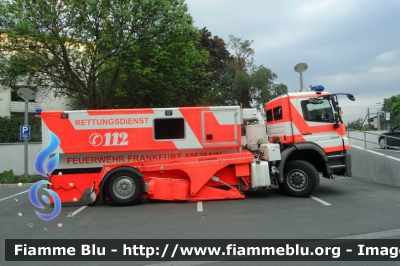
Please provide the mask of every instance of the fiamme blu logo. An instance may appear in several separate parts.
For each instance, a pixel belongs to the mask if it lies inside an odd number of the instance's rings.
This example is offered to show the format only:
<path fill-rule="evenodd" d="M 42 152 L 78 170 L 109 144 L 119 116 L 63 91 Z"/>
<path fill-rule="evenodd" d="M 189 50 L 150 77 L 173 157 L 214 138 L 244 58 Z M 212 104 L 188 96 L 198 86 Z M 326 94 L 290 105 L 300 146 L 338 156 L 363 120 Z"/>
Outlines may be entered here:
<path fill-rule="evenodd" d="M 53 132 L 49 131 L 50 138 L 50 142 L 48 146 L 39 152 L 37 156 L 34 164 L 36 172 L 40 175 L 44 177 L 49 177 L 50 175 L 57 166 L 59 161 L 59 153 L 55 152 L 60 145 L 60 140 Z M 34 211 L 40 218 L 47 221 L 57 217 L 61 210 L 61 202 L 60 198 L 56 192 L 50 189 L 42 188 L 50 194 L 53 199 L 54 209 L 52 213 L 48 214 L 44 214 L 38 211 Z M 29 192 L 29 198 L 32 204 L 36 207 L 40 209 L 45 209 L 45 208 L 38 198 L 38 191 L 41 185 L 52 185 L 48 180 L 42 180 L 35 183 L 31 188 Z M 50 201 L 48 196 L 42 194 L 42 199 L 46 204 L 50 205 Z M 51 155 L 55 155 L 53 156 L 50 158 Z"/>

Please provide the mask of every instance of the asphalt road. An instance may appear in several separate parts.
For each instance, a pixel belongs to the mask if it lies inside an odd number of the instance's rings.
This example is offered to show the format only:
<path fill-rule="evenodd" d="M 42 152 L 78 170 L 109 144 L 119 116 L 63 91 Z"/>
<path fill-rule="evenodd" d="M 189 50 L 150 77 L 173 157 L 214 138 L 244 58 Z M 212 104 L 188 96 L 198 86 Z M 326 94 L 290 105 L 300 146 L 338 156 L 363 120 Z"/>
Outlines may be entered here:
<path fill-rule="evenodd" d="M 37 217 L 28 197 L 28 187 L 0 188 L 0 220 L 1 226 L 0 265 L 77 265 L 161 265 L 199 265 L 203 264 L 220 265 L 377 265 L 377 262 L 240 262 L 170 262 L 166 263 L 146 262 L 5 262 L 5 239 L 207 239 L 211 240 L 216 239 L 312 239 L 355 238 L 400 239 L 400 188 L 374 183 L 352 178 L 340 178 L 333 180 L 322 179 L 319 189 L 309 198 L 295 198 L 284 196 L 277 190 L 273 190 L 250 193 L 243 200 L 205 201 L 200 203 L 148 202 L 130 207 L 116 207 L 108 205 L 83 207 L 62 207 L 60 215 L 51 221 L 43 221 Z M 395 262 L 378 262 L 384 265 L 395 265 Z"/>

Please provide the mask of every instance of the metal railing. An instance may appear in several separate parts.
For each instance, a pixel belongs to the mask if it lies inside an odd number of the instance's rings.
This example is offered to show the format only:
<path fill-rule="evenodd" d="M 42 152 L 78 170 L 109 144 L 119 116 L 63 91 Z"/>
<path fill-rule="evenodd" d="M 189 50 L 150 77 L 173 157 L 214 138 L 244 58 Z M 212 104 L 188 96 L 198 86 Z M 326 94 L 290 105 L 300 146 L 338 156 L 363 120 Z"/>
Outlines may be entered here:
<path fill-rule="evenodd" d="M 386 131 L 383 131 L 378 133 L 355 130 L 350 129 L 348 130 L 347 131 L 347 136 L 349 139 L 350 144 L 352 144 L 356 146 L 360 146 L 359 143 L 352 143 L 351 139 L 352 140 L 360 141 L 362 143 L 363 148 L 367 150 L 367 149 L 378 148 L 385 149 L 385 155 L 387 155 L 387 151 L 389 148 L 393 149 L 400 150 L 400 148 L 387 145 L 388 141 L 387 140 L 391 138 L 393 139 L 397 137 L 382 135 L 382 133 Z M 380 140 L 382 138 L 384 139 L 384 143 L 381 143 Z M 371 144 L 372 145 L 367 145 L 367 144 Z M 356 135 L 356 137 L 353 136 Z M 360 137 L 361 134 L 361 139 Z"/>

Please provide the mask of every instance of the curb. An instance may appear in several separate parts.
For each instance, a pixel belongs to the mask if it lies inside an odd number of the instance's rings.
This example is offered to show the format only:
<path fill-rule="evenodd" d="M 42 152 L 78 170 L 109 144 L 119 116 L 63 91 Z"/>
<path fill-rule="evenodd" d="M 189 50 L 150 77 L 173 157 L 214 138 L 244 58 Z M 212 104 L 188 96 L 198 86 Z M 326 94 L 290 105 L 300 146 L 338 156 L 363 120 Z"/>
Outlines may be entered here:
<path fill-rule="evenodd" d="M 0 184 L 0 188 L 13 188 L 26 187 L 30 187 L 34 184 L 32 183 L 21 183 L 21 186 L 18 185 L 18 183 L 14 183 L 16 184 Z"/>

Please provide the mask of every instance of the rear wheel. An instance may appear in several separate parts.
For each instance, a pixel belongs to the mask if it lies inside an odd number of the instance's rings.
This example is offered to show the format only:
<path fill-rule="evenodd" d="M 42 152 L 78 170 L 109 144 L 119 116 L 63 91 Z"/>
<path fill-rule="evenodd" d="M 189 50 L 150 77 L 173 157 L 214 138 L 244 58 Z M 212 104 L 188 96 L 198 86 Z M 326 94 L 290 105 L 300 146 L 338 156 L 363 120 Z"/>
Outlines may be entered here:
<path fill-rule="evenodd" d="M 313 165 L 305 161 L 297 160 L 288 163 L 284 170 L 284 177 L 283 188 L 289 195 L 299 197 L 307 197 L 314 193 L 319 185 L 319 175 L 317 171 Z"/>
<path fill-rule="evenodd" d="M 115 173 L 107 180 L 106 189 L 107 194 L 112 204 L 116 205 L 123 206 L 133 205 L 139 202 L 143 194 L 144 190 L 144 182 L 142 178 L 138 175 L 132 172 L 128 171 L 120 171 Z"/>
<path fill-rule="evenodd" d="M 379 140 L 379 144 L 381 149 L 385 149 L 386 145 L 386 141 L 384 137 L 381 137 Z"/>

